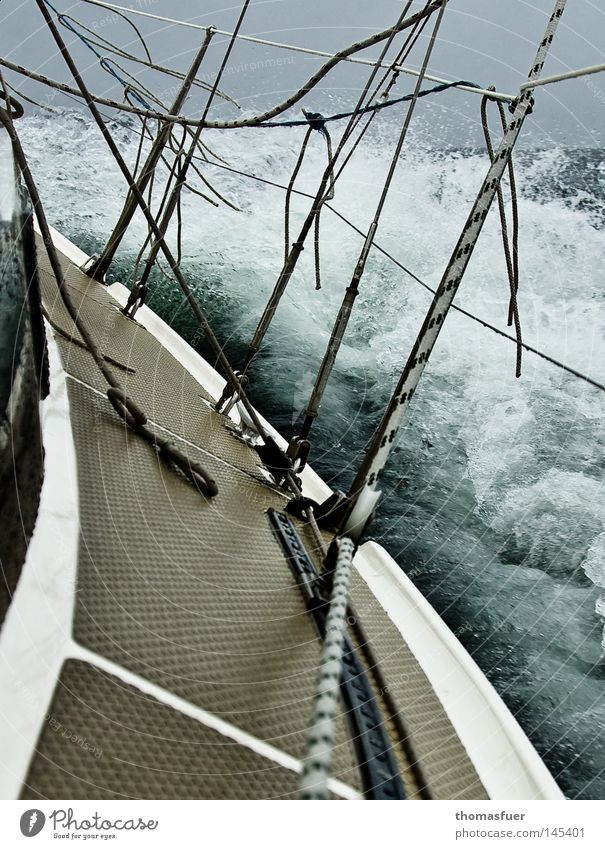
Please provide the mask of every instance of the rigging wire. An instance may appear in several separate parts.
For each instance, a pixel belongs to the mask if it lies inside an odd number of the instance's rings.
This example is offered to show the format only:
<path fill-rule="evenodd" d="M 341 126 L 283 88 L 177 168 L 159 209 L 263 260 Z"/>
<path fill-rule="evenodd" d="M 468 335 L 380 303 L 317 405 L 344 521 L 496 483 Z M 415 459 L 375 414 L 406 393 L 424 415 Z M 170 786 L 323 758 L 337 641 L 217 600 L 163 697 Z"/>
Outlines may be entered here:
<path fill-rule="evenodd" d="M 309 126 L 307 131 L 304 136 L 301 148 L 287 187 L 286 192 L 284 208 L 284 264 L 287 262 L 290 251 L 290 201 L 295 181 L 303 162 L 306 149 L 309 141 L 313 132 L 313 126 Z"/>
<path fill-rule="evenodd" d="M 377 97 L 380 90 L 386 83 L 386 87 L 381 96 L 381 100 L 388 100 L 388 96 L 398 80 L 400 63 L 410 55 L 428 22 L 428 17 L 420 25 L 415 27 L 407 36 L 392 66 L 382 77 L 369 100 L 370 104 Z M 372 111 L 363 128 L 347 153 L 335 176 L 335 182 L 339 178 L 375 119 L 377 112 Z M 361 116 L 356 119 L 357 123 L 361 121 Z M 390 74 L 388 84 L 386 81 Z M 417 91 L 418 85 L 414 89 Z M 414 96 L 413 92 L 410 99 Z"/>
<path fill-rule="evenodd" d="M 68 19 L 61 21 L 61 14 L 49 0 L 43 0 L 46 6 L 52 10 L 60 21 L 61 25 L 69 30 L 92 52 L 96 55 L 104 69 L 120 83 L 123 87 L 127 87 L 128 83 L 114 71 L 103 65 L 104 58 L 94 46 L 73 27 Z M 136 91 L 133 91 L 133 94 L 143 108 L 151 110 L 152 108 L 149 102 Z"/>
<path fill-rule="evenodd" d="M 521 344 L 524 350 L 544 360 L 554 366 L 581 380 L 594 388 L 605 392 L 604 384 L 560 361 L 541 350 L 523 341 Z M 435 296 L 437 290 L 423 280 L 404 264 L 374 240 L 372 247 L 421 286 L 428 292 Z M 486 320 L 453 302 L 452 309 L 486 329 L 517 345 L 517 339 Z M 212 166 L 285 191 L 288 188 L 284 185 L 235 168 L 227 165 L 211 162 Z M 365 238 L 364 232 L 330 203 L 325 203 L 326 208 L 361 237 Z M 308 198 L 313 198 L 310 194 L 293 188 L 293 193 Z"/>
<path fill-rule="evenodd" d="M 524 341 L 520 344 L 525 351 L 543 360 L 558 369 L 600 391 L 605 392 L 605 384 Z M 288 186 L 269 179 L 234 167 L 224 162 L 215 162 L 205 159 L 205 163 L 219 169 L 286 192 Z M 436 289 L 423 280 L 401 261 L 376 241 L 374 241 L 372 247 L 429 293 L 435 295 Z M 516 338 L 487 320 L 453 302 L 452 309 L 491 332 L 510 342 L 517 344 Z M 365 236 L 364 232 L 339 210 L 329 202 L 324 205 L 328 210 L 362 238 Z M 119 126 L 127 132 L 138 133 L 134 127 L 105 114 L 106 120 L 117 122 Z M 293 187 L 292 193 L 313 200 L 313 195 Z"/>
<path fill-rule="evenodd" d="M 324 196 L 316 212 L 314 241 L 316 289 L 321 288 L 320 275 L 320 218 L 323 207 L 326 203 L 334 198 L 336 183 L 372 124 L 378 111 L 374 110 L 370 112 L 368 119 L 347 153 L 337 172 L 334 173 L 335 160 L 332 155 L 330 134 L 324 122 L 323 127 L 328 143 L 328 147 L 330 171 L 330 189 Z M 414 26 L 407 35 L 390 69 L 385 72 L 372 93 L 367 99 L 367 104 L 372 104 L 385 83 L 392 69 L 391 77 L 381 97 L 386 101 L 391 90 L 396 83 L 399 72 L 393 69 L 409 55 L 416 44 L 428 22 L 430 18 L 426 18 Z M 349 132 L 349 138 L 361 122 L 365 109 L 352 114 Z M 349 140 L 342 138 L 339 150 L 343 149 L 343 142 Z M 405 10 L 405 15 L 409 11 L 410 3 Z"/>
<path fill-rule="evenodd" d="M 0 121 L 10 138 L 15 159 L 29 194 L 45 247 L 61 298 L 72 321 L 108 386 L 106 391 L 107 399 L 124 422 L 184 474 L 204 496 L 213 497 L 219 492 L 214 480 L 199 463 L 193 461 L 171 443 L 159 440 L 157 434 L 148 427 L 147 417 L 127 394 L 109 366 L 110 359 L 101 353 L 74 303 L 61 266 L 38 190 L 14 124 L 10 108 L 0 110 Z M 0 85 L 8 106 L 11 102 L 0 72 Z"/>
<path fill-rule="evenodd" d="M 333 199 L 335 182 L 332 169 L 330 167 L 333 159 L 333 149 L 331 136 L 323 121 L 323 116 L 319 113 L 305 112 L 309 128 L 304 137 L 300 152 L 290 179 L 285 199 L 284 218 L 284 265 L 287 264 L 291 248 L 290 241 L 290 200 L 295 181 L 302 165 L 309 140 L 313 131 L 317 130 L 325 139 L 327 152 L 327 166 L 330 170 L 329 181 L 329 186 L 324 196 L 324 202 Z M 314 260 L 315 286 L 316 290 L 321 289 L 320 258 L 320 222 L 321 206 L 315 215 L 314 238 Z"/>
<path fill-rule="evenodd" d="M 58 111 L 47 104 L 43 104 L 26 95 L 21 91 L 4 80 L 4 87 L 18 96 L 19 98 L 41 110 L 46 111 L 52 114 L 58 114 Z"/>
<path fill-rule="evenodd" d="M 331 161 L 324 172 L 312 205 L 301 227 L 298 237 L 292 245 L 288 258 L 282 268 L 266 306 L 260 319 L 239 371 L 245 374 L 250 364 L 254 358 L 271 323 L 281 299 L 286 290 L 304 246 L 305 241 L 313 225 L 316 215 L 325 201 L 324 194 L 336 162 L 358 122 L 358 111 L 363 107 L 379 69 L 379 65 L 374 65 L 357 103 L 353 114 L 350 118 Z M 413 33 L 425 18 L 417 15 L 409 18 L 405 17 L 411 5 L 408 1 L 397 22 L 391 29 L 381 53 L 381 61 L 386 54 L 396 36 L 402 29 L 405 22 L 415 20 L 411 28 Z M 229 398 L 225 391 L 216 405 L 220 411 Z M 430 7 L 428 3 L 423 12 Z M 441 0 L 440 6 L 446 0 Z"/>
<path fill-rule="evenodd" d="M 423 9 L 410 17 L 401 19 L 393 26 L 374 34 L 366 39 L 354 43 L 334 54 L 296 91 L 284 100 L 258 115 L 231 121 L 210 121 L 206 118 L 196 121 L 180 117 L 163 115 L 146 107 L 146 111 L 153 113 L 147 117 L 157 117 L 177 123 L 186 123 L 190 126 L 200 126 L 216 129 L 232 129 L 257 125 L 270 120 L 296 104 L 307 94 L 338 64 L 356 53 L 393 38 L 399 33 L 416 25 L 439 8 L 444 0 L 430 0 Z M 40 81 L 41 75 L 30 72 L 3 59 L 1 63 L 13 70 L 18 68 Z M 108 105 L 116 104 L 104 98 L 96 98 L 91 95 L 92 102 Z M 70 93 L 77 93 L 77 90 L 70 89 Z M 116 108 L 126 108 L 122 104 Z M 42 0 L 47 4 L 51 0 Z M 204 26 L 204 30 L 212 29 Z M 136 111 L 131 107 L 128 111 Z"/>
<path fill-rule="evenodd" d="M 140 30 L 132 20 L 117 7 L 113 11 L 134 30 L 146 54 L 148 60 L 151 64 L 152 60 L 150 52 L 143 36 Z M 83 0 L 83 2 L 88 2 L 88 0 Z M 131 12 L 134 10 L 126 10 Z M 97 36 L 103 40 L 101 36 Z"/>
<path fill-rule="evenodd" d="M 238 394 L 242 404 L 263 441 L 266 445 L 270 440 L 258 415 L 245 394 L 207 318 L 193 294 L 189 285 L 182 274 L 163 236 L 125 162 L 114 140 L 104 122 L 91 95 L 74 62 L 47 8 L 44 0 L 35 1 L 83 97 L 113 156 L 136 199 L 143 214 L 153 230 L 154 236 L 158 242 L 185 297 L 216 356 L 217 363 L 221 366 L 227 380 Z"/>
<path fill-rule="evenodd" d="M 141 83 L 115 60 L 103 56 L 100 60 L 100 65 L 105 71 L 113 76 L 121 79 L 120 74 L 131 81 L 125 87 L 125 97 L 129 103 L 131 96 L 140 100 L 143 94 L 162 109 L 167 109 L 166 105 L 148 88 Z M 151 60 L 151 55 L 144 38 L 136 26 L 133 26 L 148 58 L 147 62 L 125 51 L 118 49 L 111 51 L 149 67 L 153 67 L 183 80 L 187 93 L 193 85 L 200 85 L 207 90 L 211 90 L 211 86 L 205 83 L 200 83 L 192 74 L 181 74 L 153 64 Z M 58 14 L 58 21 L 64 26 L 76 34 L 88 46 L 95 45 L 103 48 L 105 46 L 94 39 L 88 39 L 76 31 L 76 25 L 90 33 L 90 29 L 72 16 Z M 194 170 L 209 189 L 226 204 L 233 207 L 233 205 L 212 186 L 194 165 Z M 215 206 L 218 205 L 203 193 L 188 185 L 189 189 Z M 234 100 L 226 95 L 217 88 L 216 94 L 232 102 L 237 106 Z M 180 215 L 180 194 L 176 212 L 178 221 Z M 112 46 L 108 40 L 100 37 L 106 45 Z M 206 44 L 212 29 L 207 29 Z M 169 111 L 173 113 L 181 110 L 174 108 Z M 112 68 L 112 64 L 120 73 L 118 75 Z M 178 226 L 179 239 L 182 226 Z M 171 144 L 170 133 L 167 142 Z M 177 252 L 181 249 L 179 240 Z M 92 47 L 94 54 L 99 55 Z M 141 136 L 141 146 L 143 141 L 143 136 Z M 137 169 L 135 164 L 135 175 Z"/>
<path fill-rule="evenodd" d="M 333 153 L 331 136 L 326 126 L 326 119 L 319 113 L 310 113 L 303 109 L 306 121 L 311 127 L 321 132 L 326 139 L 328 152 L 328 162 L 310 215 L 314 215 L 314 249 L 315 290 L 321 289 L 320 262 L 320 221 L 322 208 L 326 203 L 334 198 L 336 182 L 367 131 L 376 113 L 372 112 L 368 120 L 352 146 L 338 172 L 334 174 L 336 160 L 342 151 L 366 112 L 366 108 L 361 106 L 365 99 L 368 105 L 374 100 L 389 74 L 387 70 L 372 93 L 369 94 L 371 82 L 377 74 L 372 73 L 354 110 L 342 115 L 350 119 L 337 148 L 336 154 Z M 429 18 L 414 26 L 406 38 L 391 66 L 401 61 L 411 51 Z M 395 71 L 385 94 L 386 98 L 397 75 Z M 303 233 L 307 226 L 306 221 L 298 240 L 304 241 L 307 236 Z M 400 16 L 405 17 L 411 6 L 409 1 Z M 300 166 L 298 162 L 291 181 L 292 185 Z M 325 174 L 329 175 L 329 189 L 325 189 Z M 383 50 L 384 56 L 392 42 L 391 38 Z M 285 253 L 284 264 L 288 264 L 289 248 Z M 292 273 L 297 262 L 297 257 L 292 266 Z M 325 193 L 320 197 L 321 191 Z"/>
<path fill-rule="evenodd" d="M 332 330 L 329 342 L 316 378 L 306 410 L 305 417 L 299 436 L 293 440 L 293 452 L 295 443 L 301 440 L 307 441 L 314 419 L 319 415 L 319 408 L 349 321 L 365 269 L 367 261 L 401 154 L 411 123 L 417 101 L 416 96 L 410 103 L 396 144 L 373 218 L 368 230 L 351 279 L 346 289 L 341 306 Z M 415 94 L 421 90 L 423 75 L 427 68 L 447 6 L 445 1 L 440 9 L 423 58 L 421 73 L 417 80 Z"/>
<path fill-rule="evenodd" d="M 466 81 L 457 81 L 438 85 L 434 87 L 420 91 L 416 96 L 414 92 L 409 94 L 393 99 L 372 104 L 357 111 L 351 111 L 338 113 L 327 117 L 322 116 L 322 120 L 323 124 L 344 119 L 356 115 L 361 115 L 379 111 L 409 101 L 445 91 L 462 84 L 476 89 L 480 88 L 478 84 Z M 289 121 L 273 122 L 269 121 L 256 125 L 262 128 L 293 127 L 308 125 L 306 120 L 290 120 Z"/>
<path fill-rule="evenodd" d="M 232 37 L 226 50 L 210 91 L 203 111 L 202 122 L 198 125 L 191 141 L 190 146 L 180 165 L 175 183 L 167 202 L 165 212 L 157 228 L 163 239 L 167 231 L 176 207 L 180 200 L 182 189 L 186 181 L 187 173 L 197 149 L 204 126 L 204 121 L 209 112 L 228 61 L 235 44 L 235 37 Z M 149 252 L 141 281 L 145 285 L 160 249 L 160 243 L 156 239 Z M 244 0 L 236 26 L 235 32 L 239 31 L 247 12 L 251 0 Z"/>
<path fill-rule="evenodd" d="M 504 196 L 501 183 L 497 188 L 497 197 L 501 226 L 501 233 L 510 290 L 508 317 L 508 327 L 514 323 L 517 343 L 517 352 L 515 374 L 518 379 L 521 375 L 522 363 L 522 333 L 517 296 L 519 287 L 519 264 L 518 257 L 519 221 L 516 183 L 512 150 L 508 160 L 508 169 L 511 197 L 512 219 L 513 228 L 512 233 L 512 242 L 509 241 L 508 226 L 504 200 Z M 494 151 L 487 113 L 487 106 L 489 99 L 486 95 L 481 102 L 481 121 L 488 154 L 491 163 L 494 163 Z M 504 108 L 501 103 L 497 103 L 503 134 L 507 131 L 507 123 Z"/>
<path fill-rule="evenodd" d="M 605 64 L 597 64 L 599 65 L 590 66 L 551 76 L 539 78 L 525 83 L 520 87 L 522 91 L 529 89 L 532 90 L 538 87 L 548 85 L 562 81 L 569 80 L 604 72 L 605 70 Z"/>
<path fill-rule="evenodd" d="M 397 384 L 347 496 L 348 509 L 341 525 L 342 532 L 361 535 L 370 517 L 366 505 L 375 504 L 380 495 L 376 487 L 380 475 L 389 457 L 404 415 L 407 411 L 468 265 L 507 165 L 508 158 L 518 138 L 527 115 L 531 112 L 533 101 L 530 90 L 526 90 L 518 98 L 510 124 L 484 180 L 463 229 Z M 556 0 L 553 11 L 529 74 L 530 81 L 541 73 L 565 7 L 567 0 Z"/>
<path fill-rule="evenodd" d="M 184 125 L 194 129 L 202 124 L 208 129 L 231 129 L 243 126 L 255 128 L 262 127 L 281 126 L 277 123 L 272 123 L 256 118 L 247 119 L 247 123 L 242 125 L 233 122 L 203 121 L 184 116 L 160 112 L 151 108 L 144 109 L 97 95 L 91 94 L 92 101 L 96 104 L 114 109 L 118 111 L 175 125 Z M 78 100 L 84 99 L 78 89 L 27 68 L 4 57 L 0 56 L 0 66 L 48 87 L 59 91 Z M 445 87 L 439 86 L 434 89 L 427 89 L 421 96 L 438 93 L 454 86 L 449 83 Z M 408 97 L 381 104 L 381 108 L 393 106 L 410 98 Z M 341 117 L 340 115 L 326 118 L 326 120 L 340 120 L 347 116 L 351 113 L 346 113 Z M 279 110 L 276 114 L 280 114 L 290 108 L 290 104 Z M 475 87 L 471 90 L 481 92 L 485 90 Z M 295 102 L 299 101 L 303 97 L 302 93 Z M 129 84 L 125 88 L 133 88 Z M 300 121 L 301 125 L 307 123 Z M 388 70 L 393 70 L 391 65 Z"/>
<path fill-rule="evenodd" d="M 79 90 L 31 71 L 0 56 L 0 65 L 49 87 L 54 88 L 79 103 L 84 98 Z M 598 390 L 605 392 L 605 384 L 535 347 L 523 341 L 521 348 Z M 151 118 L 161 121 L 166 120 L 176 124 L 183 123 L 191 126 L 196 124 L 181 116 L 168 116 L 153 111 L 141 110 L 135 107 L 129 108 L 118 101 L 92 96 L 94 102 L 128 113 L 137 115 L 140 119 Z M 216 162 L 204 158 L 205 163 L 214 167 L 281 190 L 286 190 L 287 186 L 263 177 L 233 167 L 223 160 Z M 483 318 L 453 302 L 452 309 L 500 337 L 516 344 L 517 339 Z M 404 264 L 375 241 L 372 247 L 427 291 L 434 295 L 437 290 L 423 280 Z M 330 203 L 325 203 L 327 208 L 360 236 L 364 236 L 363 231 Z M 128 132 L 137 132 L 130 124 L 120 121 L 114 116 L 105 115 L 106 120 L 114 122 Z M 91 4 L 114 10 L 119 15 L 119 7 L 91 0 L 82 0 Z M 487 89 L 479 89 L 473 84 L 475 92 L 488 94 L 492 97 L 502 99 L 497 93 Z M 312 199 L 313 195 L 293 188 L 293 194 Z M 593 69 L 582 69 L 576 76 L 582 76 Z M 33 105 L 46 109 L 52 108 L 33 101 Z M 527 82 L 521 89 L 532 88 L 534 83 Z M 304 52 L 316 52 L 320 55 L 331 55 L 299 48 Z M 19 96 L 28 101 L 28 98 L 19 91 Z M 568 75 L 557 75 L 557 82 L 559 77 L 567 79 Z M 135 10 L 124 7 L 124 11 L 134 12 Z M 513 100 L 512 96 L 506 95 L 505 100 Z M 552 80 L 544 77 L 544 84 Z M 598 66 L 596 72 L 605 69 Z M 225 34 L 220 29 L 216 33 Z M 344 61 L 356 61 L 350 58 Z"/>
<path fill-rule="evenodd" d="M 117 249 L 137 209 L 137 203 L 132 190 L 127 195 L 119 217 L 105 246 L 100 257 L 94 262 L 90 269 L 90 274 L 102 280 L 109 267 Z M 157 164 L 163 156 L 166 146 L 174 130 L 174 125 L 162 124 L 155 138 L 147 155 L 144 167 L 137 183 L 139 190 L 143 191 L 147 182 L 153 178 Z M 192 82 L 204 59 L 213 36 L 212 31 L 208 31 L 195 55 L 192 63 L 182 84 L 179 89 L 169 110 L 170 114 L 179 114 L 183 107 L 189 94 Z M 129 99 L 129 92 L 125 90 L 125 97 Z"/>
<path fill-rule="evenodd" d="M 560 370 L 600 391 L 605 392 L 605 384 L 524 341 L 520 344 L 525 351 L 534 355 Z M 205 163 L 211 166 L 262 184 L 286 191 L 287 186 L 255 174 L 238 169 L 226 163 L 204 159 Z M 434 295 L 437 291 L 381 245 L 374 240 L 373 249 L 382 255 L 428 292 Z M 517 344 L 517 339 L 483 318 L 453 302 L 452 309 L 491 332 L 510 342 Z M 331 203 L 325 203 L 327 209 L 360 236 L 364 237 L 364 232 Z M 111 116 L 104 114 L 105 119 L 116 123 L 127 132 L 138 133 L 134 127 Z M 292 193 L 312 200 L 314 196 L 309 193 L 293 188 Z M 21 97 L 26 100 L 23 93 L 11 87 Z M 34 105 L 44 108 L 51 108 L 32 101 Z M 79 104 L 81 96 L 73 99 Z M 65 96 L 72 97 L 67 91 Z M 169 168 L 168 164 L 164 159 L 164 164 Z M 4 64 L 0 58 L 0 65 Z"/>
<path fill-rule="evenodd" d="M 104 38 L 79 20 L 68 14 L 60 13 L 57 18 L 61 24 L 75 33 L 76 26 L 88 33 L 87 37 L 77 32 L 79 39 L 88 46 L 89 44 L 147 68 L 177 79 L 184 80 L 187 74 L 153 62 L 144 37 L 137 31 L 147 55 L 147 60 L 142 59 Z M 216 94 L 240 109 L 241 107 L 234 98 L 219 90 Z M 208 91 L 212 87 L 203 80 L 196 79 L 190 84 Z M 100 63 L 103 68 L 103 61 L 116 61 L 103 57 Z M 127 73 L 121 68 L 122 73 Z M 90 35 L 96 36 L 91 39 Z"/>
<path fill-rule="evenodd" d="M 206 30 L 207 26 L 163 16 L 153 14 L 137 9 L 120 6 L 97 0 L 82 0 L 88 4 L 112 10 L 120 10 L 144 17 L 198 30 Z M 333 54 L 328 52 L 270 40 L 238 33 L 236 37 L 241 40 L 252 43 L 324 58 L 330 58 Z M 380 64 L 382 60 L 374 60 L 348 56 L 343 61 L 369 66 Z M 493 93 L 494 99 L 509 103 L 515 100 L 515 96 L 497 91 Z M 472 93 L 485 94 L 489 93 L 487 89 L 467 87 L 462 83 L 457 83 L 461 89 Z M 400 66 L 396 69 L 401 73 L 418 77 L 418 70 Z M 449 83 L 450 81 L 431 74 L 426 74 L 426 79 L 439 83 Z M 233 33 L 215 28 L 215 33 L 230 37 Z"/>

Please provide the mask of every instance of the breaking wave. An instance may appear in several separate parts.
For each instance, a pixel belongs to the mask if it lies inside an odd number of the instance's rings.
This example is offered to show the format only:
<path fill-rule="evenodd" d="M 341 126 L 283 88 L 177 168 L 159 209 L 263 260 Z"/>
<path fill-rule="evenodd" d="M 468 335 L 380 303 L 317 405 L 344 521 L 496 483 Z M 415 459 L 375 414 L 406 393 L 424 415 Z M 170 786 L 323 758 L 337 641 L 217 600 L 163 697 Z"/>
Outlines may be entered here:
<path fill-rule="evenodd" d="M 604 396 L 598 390 L 526 352 L 521 380 L 514 379 L 515 346 L 457 313 L 450 314 L 383 481 L 384 501 L 371 532 L 399 562 L 468 648 L 513 711 L 569 797 L 605 798 L 605 711 L 602 631 L 605 612 L 605 509 Z M 517 163 L 521 190 L 520 303 L 524 337 L 531 345 L 604 382 L 605 342 L 603 331 L 605 155 L 601 151 L 558 149 L 519 152 Z M 313 465 L 334 487 L 345 488 L 385 404 L 430 300 L 430 294 L 380 253 L 373 250 L 344 345 L 313 433 Z M 241 211 L 211 206 L 190 193 L 185 196 L 184 269 L 234 360 L 238 359 L 273 285 L 283 258 L 283 191 L 208 164 L 204 174 Z M 354 231 L 326 209 L 322 218 L 322 289 L 315 291 L 312 250 L 306 250 L 253 371 L 252 399 L 286 436 L 295 432 L 362 241 Z M 431 148 L 425 135 L 402 159 L 376 242 L 429 284 L 436 287 L 486 168 L 485 152 Z M 115 222 L 125 193 L 122 181 L 95 128 L 81 115 L 67 113 L 49 118 L 33 117 L 21 121 L 23 135 L 52 223 L 89 253 L 99 250 Z M 302 137 L 301 130 L 269 129 L 207 133 L 207 142 L 233 167 L 287 185 Z M 492 213 L 458 296 L 458 304 L 506 330 L 507 284 L 497 216 Z M 334 206 L 362 230 L 368 225 L 389 161 L 388 125 L 368 139 L 337 186 Z M 178 293 L 157 275 L 151 304 L 189 340 L 197 339 L 195 325 Z M 319 134 L 313 141 L 296 187 L 314 191 L 326 152 Z M 114 268 L 114 276 L 126 282 L 146 227 L 137 219 Z M 112 127 L 131 162 L 136 154 L 131 126 Z M 309 201 L 293 199 L 292 234 L 304 216 Z"/>

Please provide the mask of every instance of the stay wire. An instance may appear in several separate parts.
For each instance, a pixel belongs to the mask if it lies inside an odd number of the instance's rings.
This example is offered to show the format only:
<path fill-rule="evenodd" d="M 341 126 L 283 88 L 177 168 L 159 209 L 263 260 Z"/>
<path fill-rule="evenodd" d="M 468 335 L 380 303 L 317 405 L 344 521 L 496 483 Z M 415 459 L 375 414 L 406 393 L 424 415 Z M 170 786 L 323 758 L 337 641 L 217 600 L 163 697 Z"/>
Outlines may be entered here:
<path fill-rule="evenodd" d="M 407 19 L 406 16 L 412 3 L 408 1 L 395 26 L 391 27 L 377 64 L 373 67 L 358 101 L 353 114 L 350 118 L 331 161 L 325 170 L 311 208 L 306 217 L 275 284 L 272 293 L 259 321 L 239 371 L 244 374 L 258 351 L 283 295 L 293 274 L 308 234 L 313 226 L 316 214 L 324 201 L 324 195 L 336 161 L 347 142 L 351 128 L 354 124 L 358 109 L 362 108 L 383 60 L 397 34 L 401 31 L 406 20 L 409 27 L 413 27 L 424 17 L 422 13 Z M 217 405 L 219 409 L 228 399 L 224 393 Z M 427 4 L 423 12 L 437 7 L 442 4 Z"/>
<path fill-rule="evenodd" d="M 511 195 L 512 225 L 512 245 L 509 238 L 508 227 L 503 190 L 501 183 L 497 189 L 497 198 L 501 227 L 502 241 L 509 283 L 510 292 L 507 323 L 510 327 L 514 322 L 517 342 L 517 354 L 515 372 L 517 378 L 521 377 L 522 365 L 522 332 L 517 297 L 519 286 L 519 262 L 518 258 L 519 226 L 518 204 L 512 151 L 508 160 L 508 172 Z M 490 161 L 494 163 L 494 151 L 487 112 L 488 96 L 484 96 L 481 101 L 481 117 L 483 132 Z M 507 131 L 507 123 L 503 105 L 497 102 L 503 133 Z"/>
<path fill-rule="evenodd" d="M 345 334 L 364 273 L 367 261 L 389 192 L 409 130 L 417 101 L 417 97 L 410 102 L 391 160 L 371 224 L 365 236 L 363 245 L 349 283 L 344 294 L 341 306 L 332 329 L 329 341 L 314 383 L 307 407 L 304 421 L 298 439 L 307 441 L 312 426 L 319 413 L 321 402 Z M 444 2 L 439 11 L 424 55 L 420 74 L 416 83 L 415 94 L 420 91 L 445 13 L 448 2 Z"/>
<path fill-rule="evenodd" d="M 598 390 L 605 392 L 605 384 L 574 368 L 524 341 L 521 344 L 523 349 L 548 363 Z M 219 169 L 286 192 L 287 186 L 272 180 L 235 168 L 227 163 L 204 160 L 207 164 Z M 434 296 L 437 290 L 421 278 L 380 244 L 374 241 L 372 247 L 407 275 L 415 282 Z M 518 341 L 515 336 L 509 334 L 478 315 L 462 307 L 454 302 L 451 308 L 467 318 L 504 339 L 516 345 Z M 330 203 L 325 203 L 326 208 L 360 237 L 365 238 L 365 232 Z M 293 187 L 292 193 L 308 199 L 313 199 L 313 195 Z M 137 132 L 134 128 L 126 123 L 118 122 L 123 129 L 130 132 Z M 105 115 L 107 120 L 117 120 Z"/>
<path fill-rule="evenodd" d="M 42 15 L 81 93 L 115 160 L 134 195 L 141 210 L 153 229 L 154 237 L 159 240 L 160 247 L 171 267 L 179 285 L 217 358 L 217 362 L 223 370 L 228 382 L 238 394 L 245 409 L 264 442 L 268 439 L 265 429 L 257 413 L 242 389 L 240 383 L 229 362 L 220 343 L 214 333 L 210 324 L 178 266 L 156 223 L 115 142 L 104 122 L 93 99 L 72 58 L 43 0 L 34 0 Z"/>

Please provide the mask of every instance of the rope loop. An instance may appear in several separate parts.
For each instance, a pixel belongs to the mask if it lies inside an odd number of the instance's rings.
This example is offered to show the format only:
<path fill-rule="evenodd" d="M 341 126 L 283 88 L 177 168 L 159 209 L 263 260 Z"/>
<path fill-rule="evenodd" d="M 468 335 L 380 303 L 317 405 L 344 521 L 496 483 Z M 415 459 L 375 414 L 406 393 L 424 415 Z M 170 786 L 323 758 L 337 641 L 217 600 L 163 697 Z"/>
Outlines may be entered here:
<path fill-rule="evenodd" d="M 111 404 L 119 415 L 130 425 L 135 429 L 143 427 L 147 422 L 147 418 L 145 415 L 130 397 L 126 394 L 124 390 L 116 386 L 110 386 L 107 391 L 107 397 Z"/>
<path fill-rule="evenodd" d="M 215 481 L 206 471 L 200 463 L 193 461 L 178 449 L 172 441 L 168 440 L 161 443 L 156 442 L 159 453 L 179 468 L 187 478 L 191 481 L 201 494 L 212 498 L 218 494 L 218 487 Z"/>
<path fill-rule="evenodd" d="M 24 116 L 24 109 L 22 105 L 18 100 L 2 90 L 0 90 L 0 99 L 4 101 L 9 110 L 8 113 L 6 109 L 0 108 L 0 111 L 10 115 L 11 120 L 16 120 Z"/>

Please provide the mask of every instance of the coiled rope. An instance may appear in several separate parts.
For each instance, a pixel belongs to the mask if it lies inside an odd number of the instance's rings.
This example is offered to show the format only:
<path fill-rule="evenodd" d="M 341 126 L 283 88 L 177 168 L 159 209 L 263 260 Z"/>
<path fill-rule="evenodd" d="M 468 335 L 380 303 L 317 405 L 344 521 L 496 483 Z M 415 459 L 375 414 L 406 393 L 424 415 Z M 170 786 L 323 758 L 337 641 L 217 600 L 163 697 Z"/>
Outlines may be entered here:
<path fill-rule="evenodd" d="M 307 800 L 323 800 L 328 798 L 328 782 L 335 741 L 335 727 L 334 722 L 337 712 L 342 670 L 343 642 L 347 624 L 348 595 L 355 545 L 348 537 L 342 537 L 334 541 L 336 560 L 333 574 L 329 610 L 326 621 L 326 629 L 321 651 L 314 700 L 306 740 L 306 747 L 299 793 L 299 798 Z"/>

